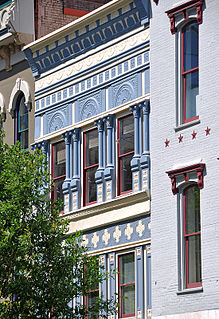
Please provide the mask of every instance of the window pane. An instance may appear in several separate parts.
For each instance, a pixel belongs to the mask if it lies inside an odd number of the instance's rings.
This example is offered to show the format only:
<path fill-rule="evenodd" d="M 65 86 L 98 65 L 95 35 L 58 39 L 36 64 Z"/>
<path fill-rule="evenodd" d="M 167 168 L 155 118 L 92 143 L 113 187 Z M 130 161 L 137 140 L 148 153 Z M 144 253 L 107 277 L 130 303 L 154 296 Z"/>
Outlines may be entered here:
<path fill-rule="evenodd" d="M 54 166 L 53 176 L 54 178 L 65 175 L 65 171 L 66 167 L 65 162 L 66 161 L 65 156 L 65 143 L 63 142 L 61 142 L 53 146 L 55 148 L 53 149 L 54 155 L 54 159 L 53 168 Z"/>
<path fill-rule="evenodd" d="M 198 76 L 199 78 L 199 73 L 198 71 L 194 71 L 194 72 L 186 74 L 185 77 L 185 84 L 186 104 L 186 119 L 189 119 L 196 116 L 197 115 L 196 104 L 196 97 L 199 93 L 199 81 Z"/>
<path fill-rule="evenodd" d="M 120 120 L 120 130 L 119 134 L 120 138 L 120 155 L 125 154 L 134 150 L 134 120 L 132 115 L 130 116 Z"/>
<path fill-rule="evenodd" d="M 122 303 L 122 314 L 125 315 L 130 314 L 134 314 L 135 312 L 135 285 L 131 285 L 127 286 L 121 287 L 121 291 L 122 290 L 121 294 L 124 298 L 123 297 L 121 301 Z"/>
<path fill-rule="evenodd" d="M 197 23 L 193 23 L 193 24 L 188 25 L 184 31 L 184 41 L 183 45 L 184 53 L 184 71 L 187 71 L 194 68 L 198 66 L 198 25 Z"/>
<path fill-rule="evenodd" d="M 126 192 L 124 191 L 132 190 L 132 178 L 131 165 L 130 167 L 131 160 L 133 156 L 132 154 L 125 156 L 120 159 L 121 168 L 120 171 L 121 175 L 120 178 L 121 188 L 121 192 Z"/>
<path fill-rule="evenodd" d="M 194 236 L 190 236 L 188 239 L 188 282 L 189 284 L 201 282 L 201 240 L 200 235 L 196 235 Z"/>
<path fill-rule="evenodd" d="M 185 190 L 185 211 L 186 217 L 185 215 L 186 225 L 186 234 L 190 234 L 195 233 L 200 231 L 200 190 L 195 186 L 196 187 L 191 187 Z"/>
<path fill-rule="evenodd" d="M 26 106 L 24 102 L 24 95 L 21 99 L 19 106 L 19 131 L 21 131 L 28 128 L 28 111 Z"/>
<path fill-rule="evenodd" d="M 90 292 L 87 296 L 87 303 L 86 305 L 88 311 L 90 307 L 94 307 L 96 303 L 99 296 L 99 289 L 98 291 Z M 87 317 L 90 318 L 97 318 L 99 317 L 99 313 L 98 312 L 96 313 L 94 312 L 90 312 Z"/>
<path fill-rule="evenodd" d="M 19 140 L 21 144 L 21 147 L 24 149 L 28 149 L 28 130 L 25 131 L 20 133 L 19 136 Z"/>
<path fill-rule="evenodd" d="M 64 201 L 64 197 L 62 189 L 63 182 L 64 184 L 65 177 L 59 179 L 55 181 L 54 182 L 54 200 L 60 199 L 60 200 Z M 63 208 L 64 210 L 64 207 Z"/>
<path fill-rule="evenodd" d="M 85 138 L 85 166 L 87 167 L 96 164 L 98 164 L 98 132 L 96 129 L 86 133 Z"/>
<path fill-rule="evenodd" d="M 87 169 L 86 174 L 86 203 L 88 203 L 95 202 L 97 199 L 97 188 L 95 180 L 95 173 L 97 169 L 97 166 L 89 169 Z"/>
<path fill-rule="evenodd" d="M 124 255 L 120 257 L 120 284 L 126 284 L 135 282 L 134 262 L 134 253 L 129 254 L 125 255 Z"/>

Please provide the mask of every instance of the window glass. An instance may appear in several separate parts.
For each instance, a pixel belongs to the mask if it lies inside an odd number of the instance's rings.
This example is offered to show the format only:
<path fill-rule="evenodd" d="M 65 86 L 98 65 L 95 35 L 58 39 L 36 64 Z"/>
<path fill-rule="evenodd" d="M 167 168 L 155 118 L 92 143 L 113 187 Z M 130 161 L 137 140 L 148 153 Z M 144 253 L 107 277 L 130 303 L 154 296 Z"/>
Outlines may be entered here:
<path fill-rule="evenodd" d="M 184 33 L 183 53 L 184 55 L 184 72 L 194 68 L 197 67 L 198 67 L 198 24 L 196 23 L 192 23 L 194 24 L 189 24 L 185 29 L 183 33 Z"/>
<path fill-rule="evenodd" d="M 119 283 L 120 287 L 119 291 L 120 297 L 120 317 L 125 317 L 129 315 L 131 315 L 130 316 L 135 314 L 135 270 L 134 253 L 130 253 L 130 254 L 123 255 L 119 257 Z"/>
<path fill-rule="evenodd" d="M 65 143 L 63 142 L 56 144 L 52 147 L 54 147 L 54 178 L 59 177 L 65 175 L 65 160 L 66 162 L 65 153 Z"/>
<path fill-rule="evenodd" d="M 25 98 L 23 94 L 24 93 L 20 94 L 17 100 L 16 110 L 15 113 L 15 142 L 18 141 L 20 142 L 22 148 L 24 149 L 28 149 L 28 110 L 25 104 Z"/>
<path fill-rule="evenodd" d="M 194 72 L 186 74 L 185 77 L 185 96 L 186 100 L 185 102 L 187 107 L 186 108 L 186 112 L 185 119 L 187 120 L 196 116 L 197 112 L 196 107 L 196 97 L 199 93 L 199 81 L 198 76 L 199 72 L 198 71 L 194 71 Z"/>
<path fill-rule="evenodd" d="M 200 189 L 196 185 L 188 187 L 184 191 L 184 234 L 185 256 L 185 264 L 186 284 L 186 288 L 191 288 L 201 286 L 201 280 L 202 282 L 201 273 L 201 235 L 200 212 Z"/>
<path fill-rule="evenodd" d="M 84 157 L 85 155 L 84 162 L 84 205 L 85 205 L 96 202 L 97 200 L 97 188 L 95 178 L 95 174 L 98 167 L 98 131 L 99 130 L 95 129 L 84 133 Z"/>
<path fill-rule="evenodd" d="M 194 187 L 191 187 L 185 190 L 185 203 L 186 207 L 185 209 L 186 217 L 185 215 L 186 223 L 186 234 L 190 234 L 195 233 L 200 231 L 200 192 L 198 188 Z"/>
<path fill-rule="evenodd" d="M 52 199 L 55 200 L 59 199 L 63 201 L 64 201 L 64 194 L 63 196 L 62 186 L 64 182 L 66 175 L 66 159 L 65 146 L 65 142 L 63 141 L 52 145 L 52 176 L 54 184 L 52 192 Z"/>
<path fill-rule="evenodd" d="M 133 154 L 132 154 L 121 158 L 120 164 L 121 166 L 121 174 L 120 178 L 121 188 L 121 192 L 125 192 L 131 190 L 132 188 L 132 177 L 131 164 L 131 160 L 133 156 Z"/>
<path fill-rule="evenodd" d="M 134 124 L 133 117 L 131 116 L 127 117 L 123 118 L 125 119 L 120 120 L 120 155 L 125 154 L 129 152 L 132 152 L 134 148 Z"/>
<path fill-rule="evenodd" d="M 96 129 L 86 133 L 85 142 L 85 150 L 86 154 L 85 158 L 86 164 L 85 162 L 86 167 L 88 167 L 98 163 L 98 132 Z"/>

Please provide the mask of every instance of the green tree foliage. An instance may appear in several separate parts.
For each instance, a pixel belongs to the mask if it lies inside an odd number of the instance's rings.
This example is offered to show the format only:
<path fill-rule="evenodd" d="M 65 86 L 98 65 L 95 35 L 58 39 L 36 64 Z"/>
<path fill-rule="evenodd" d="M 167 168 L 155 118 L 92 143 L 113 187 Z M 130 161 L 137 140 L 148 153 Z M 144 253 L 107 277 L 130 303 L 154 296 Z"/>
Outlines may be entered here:
<path fill-rule="evenodd" d="M 100 297 L 94 305 L 88 309 L 76 303 L 74 310 L 70 304 L 73 297 L 76 301 L 80 296 L 86 296 L 87 292 L 97 286 L 108 274 L 102 275 L 99 269 L 99 257 L 89 257 L 81 244 L 80 234 L 74 236 L 68 234 L 68 220 L 59 216 L 60 203 L 52 203 L 48 195 L 50 191 L 50 180 L 45 159 L 41 152 L 37 151 L 33 154 L 22 150 L 19 145 L 10 146 L 3 144 L 3 134 L 0 128 L 0 315 L 0 319 L 31 318 L 79 318 L 96 316 L 100 312 L 102 317 L 114 311 L 114 304 L 110 301 L 105 301 Z M 86 267 L 86 276 L 83 274 Z"/>

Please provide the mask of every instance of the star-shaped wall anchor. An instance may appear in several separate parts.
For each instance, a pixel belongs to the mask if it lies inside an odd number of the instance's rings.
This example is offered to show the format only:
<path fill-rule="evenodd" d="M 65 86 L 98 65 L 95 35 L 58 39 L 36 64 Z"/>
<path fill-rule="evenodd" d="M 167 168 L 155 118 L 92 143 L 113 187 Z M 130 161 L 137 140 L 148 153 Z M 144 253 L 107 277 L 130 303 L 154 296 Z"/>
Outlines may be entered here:
<path fill-rule="evenodd" d="M 211 128 L 208 128 L 208 125 L 205 131 L 206 132 L 206 136 L 211 134 L 210 133 Z"/>
<path fill-rule="evenodd" d="M 166 139 L 167 140 L 163 143 L 165 143 L 165 147 L 168 147 L 170 142 L 170 140 Z"/>
<path fill-rule="evenodd" d="M 183 139 L 183 136 L 180 134 L 179 138 L 178 136 L 179 143 L 181 143 Z"/>
<path fill-rule="evenodd" d="M 192 139 L 196 139 L 197 131 L 196 133 L 193 129 L 193 133 L 190 135 L 192 135 Z"/>

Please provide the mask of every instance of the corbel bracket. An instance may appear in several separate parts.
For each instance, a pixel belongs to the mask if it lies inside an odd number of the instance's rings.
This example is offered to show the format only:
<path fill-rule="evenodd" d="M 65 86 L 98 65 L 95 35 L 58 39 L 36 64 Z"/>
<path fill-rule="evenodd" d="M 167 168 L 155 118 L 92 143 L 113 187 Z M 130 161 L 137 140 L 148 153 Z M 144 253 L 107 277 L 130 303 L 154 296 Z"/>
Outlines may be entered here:
<path fill-rule="evenodd" d="M 205 164 L 203 163 L 197 163 L 199 164 L 195 164 L 185 167 L 169 171 L 166 172 L 171 180 L 172 187 L 172 191 L 174 195 L 178 193 L 179 192 L 179 188 L 178 190 L 176 182 L 176 177 L 182 175 L 184 176 L 185 183 L 188 183 L 189 181 L 188 173 L 195 172 L 196 172 L 197 176 L 197 183 L 199 188 L 202 189 L 204 186 L 203 176 L 203 172 L 205 168 Z"/>
<path fill-rule="evenodd" d="M 190 1 L 171 9 L 166 11 L 167 14 L 170 20 L 170 30 L 172 34 L 175 34 L 177 31 L 177 29 L 175 25 L 175 18 L 177 14 L 182 14 L 185 21 L 187 18 L 187 9 L 189 9 L 193 7 L 196 7 L 196 13 L 197 11 L 196 17 L 198 25 L 199 24 L 201 24 L 203 20 L 202 11 L 204 0 L 190 0 Z"/>

